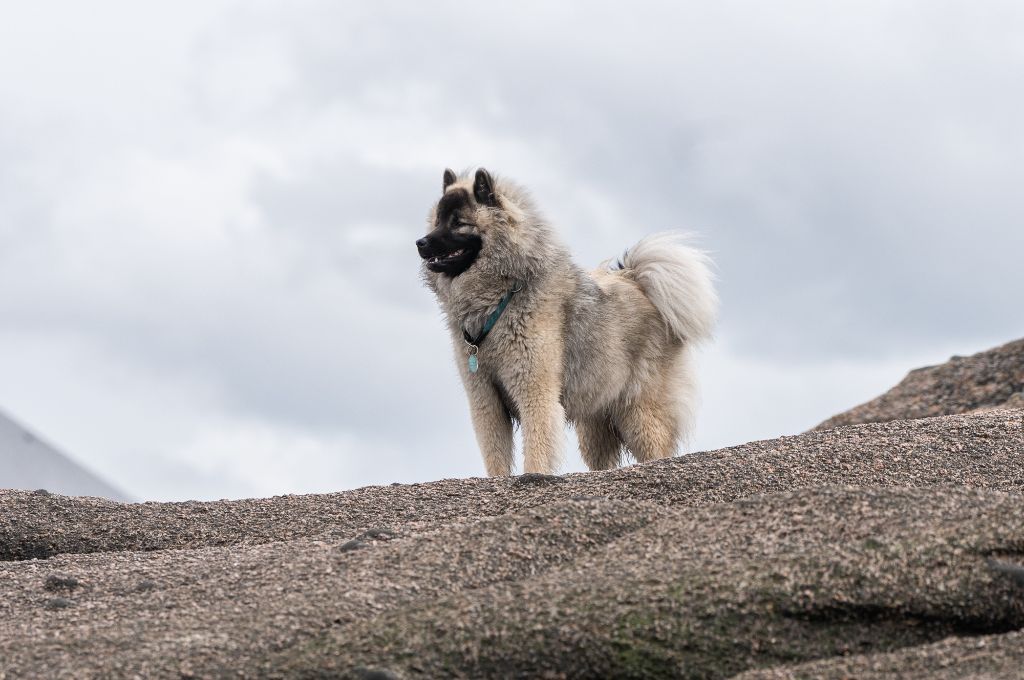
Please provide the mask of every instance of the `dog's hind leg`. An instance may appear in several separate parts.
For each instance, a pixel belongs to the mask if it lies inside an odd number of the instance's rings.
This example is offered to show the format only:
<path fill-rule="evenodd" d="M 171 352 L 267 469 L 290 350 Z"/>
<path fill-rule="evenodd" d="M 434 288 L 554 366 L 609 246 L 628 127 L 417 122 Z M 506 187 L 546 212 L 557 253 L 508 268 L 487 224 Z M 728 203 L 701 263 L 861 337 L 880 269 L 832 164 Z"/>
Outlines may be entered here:
<path fill-rule="evenodd" d="M 512 420 L 497 388 L 488 381 L 472 376 L 466 381 L 467 394 L 470 404 L 471 418 L 477 441 L 489 476 L 508 476 L 512 474 L 514 461 L 513 450 L 514 446 Z"/>
<path fill-rule="evenodd" d="M 620 465 L 622 444 L 609 415 L 597 415 L 580 419 L 576 426 L 581 454 L 584 461 L 590 470 L 601 470 L 612 469 Z"/>
<path fill-rule="evenodd" d="M 657 459 L 670 457 L 675 454 L 679 437 L 679 418 L 670 399 L 668 404 L 655 398 L 647 397 L 636 401 L 623 408 L 616 418 L 619 431 L 627 448 L 639 463 Z"/>

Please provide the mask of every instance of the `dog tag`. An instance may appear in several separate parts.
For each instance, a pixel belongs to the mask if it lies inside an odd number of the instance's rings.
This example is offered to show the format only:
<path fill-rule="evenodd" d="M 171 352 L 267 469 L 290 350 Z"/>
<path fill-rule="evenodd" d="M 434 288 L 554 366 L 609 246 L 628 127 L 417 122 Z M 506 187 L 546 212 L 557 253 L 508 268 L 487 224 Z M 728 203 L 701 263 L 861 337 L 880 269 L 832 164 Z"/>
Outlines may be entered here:
<path fill-rule="evenodd" d="M 475 354 L 468 356 L 468 368 L 471 373 L 477 373 L 479 366 L 477 356 Z"/>

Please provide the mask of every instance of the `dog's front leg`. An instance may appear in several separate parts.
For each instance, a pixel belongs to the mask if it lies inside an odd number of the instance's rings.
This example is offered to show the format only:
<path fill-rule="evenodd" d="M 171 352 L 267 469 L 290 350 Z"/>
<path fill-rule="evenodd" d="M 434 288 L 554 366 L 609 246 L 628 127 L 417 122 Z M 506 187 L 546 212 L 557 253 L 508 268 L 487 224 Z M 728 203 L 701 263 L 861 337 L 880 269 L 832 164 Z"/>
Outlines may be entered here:
<path fill-rule="evenodd" d="M 521 408 L 522 416 L 524 463 L 523 472 L 530 473 L 555 474 L 559 469 L 562 459 L 565 419 L 563 408 L 559 401 L 559 391 L 545 388 L 529 390 Z"/>
<path fill-rule="evenodd" d="M 562 460 L 565 420 L 564 410 L 560 402 L 562 365 L 560 345 L 552 342 L 536 345 L 523 352 L 527 369 L 520 372 L 508 386 L 520 412 L 523 436 L 524 472 L 550 474 L 557 472 Z"/>
<path fill-rule="evenodd" d="M 471 417 L 478 445 L 489 476 L 508 476 L 512 474 L 513 462 L 513 431 L 511 418 L 496 387 L 489 381 L 477 376 L 466 376 L 465 385 L 470 404 Z"/>

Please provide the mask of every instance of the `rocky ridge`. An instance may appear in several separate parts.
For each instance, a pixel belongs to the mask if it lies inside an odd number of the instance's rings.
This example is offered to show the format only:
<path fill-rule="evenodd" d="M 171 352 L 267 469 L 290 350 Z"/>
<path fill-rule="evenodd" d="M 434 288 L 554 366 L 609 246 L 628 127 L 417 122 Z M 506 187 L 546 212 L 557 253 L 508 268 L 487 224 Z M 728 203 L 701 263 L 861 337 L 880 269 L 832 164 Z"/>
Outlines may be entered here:
<path fill-rule="evenodd" d="M 29 677 L 551 677 L 854 677 L 1017 678 L 1024 663 L 1024 413 L 1010 408 L 1015 391 L 992 386 L 989 399 L 975 398 L 987 367 L 996 367 L 996 383 L 1024 368 L 1004 359 L 1011 342 L 995 361 L 986 352 L 933 373 L 854 417 L 886 421 L 844 426 L 600 473 L 459 480 L 360 489 L 334 494 L 208 503 L 120 503 L 35 492 L 0 491 L 0 678 Z M 916 419 L 902 416 L 926 402 L 929 383 L 950 415 Z M 937 375 L 957 375 L 974 387 L 958 389 Z"/>
<path fill-rule="evenodd" d="M 1024 338 L 968 357 L 954 356 L 944 364 L 912 370 L 898 385 L 879 397 L 826 420 L 814 429 L 827 429 L 847 425 L 958 414 L 1002 408 L 1024 408 Z"/>

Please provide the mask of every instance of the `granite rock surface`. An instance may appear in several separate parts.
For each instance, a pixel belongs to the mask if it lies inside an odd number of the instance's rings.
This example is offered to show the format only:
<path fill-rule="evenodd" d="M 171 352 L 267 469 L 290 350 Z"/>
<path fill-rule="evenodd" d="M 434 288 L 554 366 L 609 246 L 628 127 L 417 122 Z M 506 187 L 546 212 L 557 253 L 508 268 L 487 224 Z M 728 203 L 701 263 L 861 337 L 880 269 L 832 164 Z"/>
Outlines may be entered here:
<path fill-rule="evenodd" d="M 906 380 L 886 403 L 847 417 L 881 421 L 825 429 L 606 472 L 499 479 L 466 479 L 360 489 L 332 494 L 214 502 L 125 504 L 37 492 L 0 491 L 0 677 L 141 677 L 560 678 L 564 677 L 825 678 L 866 677 L 1019 678 L 1024 660 L 1024 410 L 1013 409 L 1024 344 L 1011 345 Z M 986 365 L 995 381 L 985 388 Z"/>

